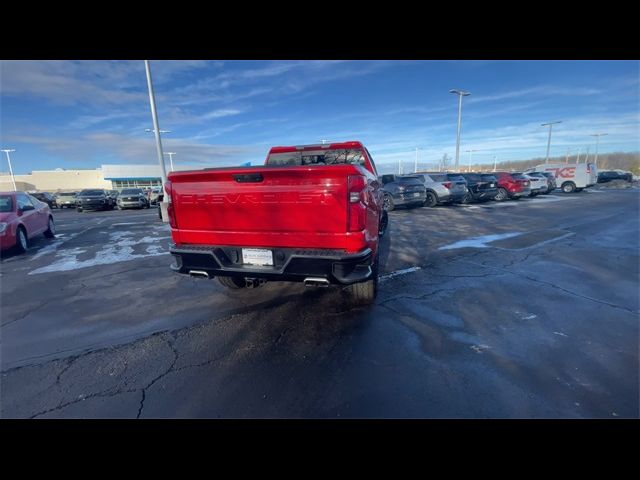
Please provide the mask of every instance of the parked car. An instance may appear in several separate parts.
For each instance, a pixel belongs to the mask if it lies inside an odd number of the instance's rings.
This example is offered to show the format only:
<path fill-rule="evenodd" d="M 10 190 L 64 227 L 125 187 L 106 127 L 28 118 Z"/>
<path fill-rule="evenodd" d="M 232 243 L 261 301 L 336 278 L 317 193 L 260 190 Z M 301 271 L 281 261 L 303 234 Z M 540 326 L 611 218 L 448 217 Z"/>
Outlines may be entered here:
<path fill-rule="evenodd" d="M 536 166 L 532 171 L 547 172 L 552 172 L 556 179 L 556 182 L 561 190 L 565 193 L 579 192 L 584 188 L 590 187 L 596 184 L 598 178 L 597 169 L 595 165 L 591 163 L 569 164 L 559 163 L 557 164 L 544 164 Z"/>
<path fill-rule="evenodd" d="M 172 270 L 178 273 L 203 278 L 218 276 L 221 284 L 232 289 L 257 286 L 267 280 L 301 282 L 310 287 L 346 284 L 357 303 L 372 303 L 377 293 L 379 264 L 379 240 L 386 230 L 387 215 L 383 208 L 383 193 L 373 160 L 362 142 L 351 142 L 271 148 L 263 166 L 247 166 L 171 172 L 164 187 L 169 197 L 168 212 L 174 245 L 169 249 L 174 258 Z"/>
<path fill-rule="evenodd" d="M 124 188 L 120 193 L 117 198 L 117 209 L 122 210 L 128 208 L 149 208 L 149 202 L 145 194 L 142 189 L 138 188 Z"/>
<path fill-rule="evenodd" d="M 452 202 L 451 190 L 444 185 L 448 182 L 445 174 L 416 173 L 405 175 L 405 177 L 409 177 L 418 178 L 425 186 L 426 194 L 425 206 L 434 207 L 439 204 L 446 204 Z"/>
<path fill-rule="evenodd" d="M 114 201 L 107 191 L 102 189 L 84 189 L 76 196 L 76 209 L 79 213 L 85 210 L 112 210 L 114 207 Z"/>
<path fill-rule="evenodd" d="M 119 194 L 119 191 L 115 190 L 106 190 L 107 194 L 115 205 L 116 201 L 117 203 L 117 198 Z"/>
<path fill-rule="evenodd" d="M 51 209 L 55 208 L 59 208 L 57 204 L 56 199 L 51 193 L 47 192 L 35 192 L 30 194 L 32 196 L 42 202 L 46 203 Z"/>
<path fill-rule="evenodd" d="M 149 201 L 151 205 L 156 205 L 158 202 L 158 198 L 160 194 L 161 190 L 161 187 L 155 187 L 150 191 L 149 196 Z"/>
<path fill-rule="evenodd" d="M 77 192 L 60 192 L 55 195 L 57 204 L 60 209 L 67 207 L 68 208 L 76 208 L 76 200 Z"/>
<path fill-rule="evenodd" d="M 40 234 L 44 234 L 48 238 L 53 238 L 55 234 L 55 226 L 49 205 L 24 192 L 0 192 L 0 250 L 4 251 L 14 247 L 20 253 L 24 252 L 28 247 L 29 240 Z"/>
<path fill-rule="evenodd" d="M 432 181 L 440 183 L 444 188 L 446 193 L 438 196 L 439 202 L 460 203 L 464 201 L 467 191 L 466 180 L 459 173 L 437 172 L 418 172 L 418 174 L 428 176 Z"/>
<path fill-rule="evenodd" d="M 492 200 L 495 198 L 498 193 L 497 179 L 493 174 L 477 173 L 461 173 L 460 175 L 467 181 L 467 194 L 463 199 L 462 203 L 478 202 Z"/>
<path fill-rule="evenodd" d="M 513 176 L 522 177 L 528 180 L 530 188 L 529 197 L 534 197 L 547 191 L 548 185 L 546 177 L 542 176 L 535 175 L 535 172 L 526 173 L 520 172 L 516 172 L 511 174 Z"/>
<path fill-rule="evenodd" d="M 633 177 L 632 173 L 619 170 L 610 170 L 606 171 L 602 171 L 598 173 L 597 183 L 605 183 L 614 180 L 624 180 L 629 182 L 633 182 Z"/>
<path fill-rule="evenodd" d="M 493 174 L 498 180 L 497 184 L 498 186 L 498 192 L 494 199 L 497 201 L 503 201 L 509 199 L 517 200 L 524 196 L 530 195 L 530 186 L 529 181 L 521 175 L 515 174 L 508 172 L 493 172 Z"/>
<path fill-rule="evenodd" d="M 538 173 L 543 175 L 547 178 L 548 188 L 546 193 L 544 194 L 548 194 L 553 191 L 557 188 L 557 185 L 555 177 L 552 172 L 532 172 L 534 173 Z"/>
<path fill-rule="evenodd" d="M 417 178 L 412 176 L 408 177 L 391 174 L 381 176 L 380 180 L 382 184 L 383 198 L 383 208 L 388 212 L 393 210 L 399 206 L 416 207 L 425 205 L 426 197 L 426 189 L 423 183 Z"/>

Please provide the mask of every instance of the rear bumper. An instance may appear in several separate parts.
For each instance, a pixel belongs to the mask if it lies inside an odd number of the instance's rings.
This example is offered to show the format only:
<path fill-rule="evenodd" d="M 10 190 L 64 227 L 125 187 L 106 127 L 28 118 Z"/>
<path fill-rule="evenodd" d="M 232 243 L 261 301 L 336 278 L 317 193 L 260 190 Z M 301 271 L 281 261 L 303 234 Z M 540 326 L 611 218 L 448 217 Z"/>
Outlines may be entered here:
<path fill-rule="evenodd" d="M 467 191 L 456 191 L 450 193 L 450 200 L 455 203 L 462 202 L 465 198 L 467 194 Z"/>
<path fill-rule="evenodd" d="M 473 196 L 475 200 L 482 200 L 480 201 L 488 200 L 492 200 L 497 196 L 498 192 L 497 188 L 492 188 L 490 189 L 480 190 L 476 192 L 472 192 L 472 196 Z"/>
<path fill-rule="evenodd" d="M 393 195 L 393 201 L 396 206 L 403 205 L 408 205 L 420 203 L 424 203 L 426 200 L 426 191 L 419 192 L 412 192 L 397 194 Z M 415 193 L 419 194 L 416 197 Z"/>
<path fill-rule="evenodd" d="M 172 245 L 170 251 L 174 258 L 174 262 L 170 267 L 174 272 L 188 275 L 191 270 L 206 272 L 210 278 L 217 276 L 257 278 L 274 281 L 283 281 L 302 282 L 307 277 L 323 278 L 334 284 L 346 285 L 366 281 L 372 276 L 371 264 L 373 259 L 372 250 L 368 248 L 355 254 L 350 254 L 340 250 L 308 250 L 293 248 L 269 248 L 273 253 L 274 266 L 262 266 L 246 265 L 242 263 L 242 247 L 230 246 Z"/>

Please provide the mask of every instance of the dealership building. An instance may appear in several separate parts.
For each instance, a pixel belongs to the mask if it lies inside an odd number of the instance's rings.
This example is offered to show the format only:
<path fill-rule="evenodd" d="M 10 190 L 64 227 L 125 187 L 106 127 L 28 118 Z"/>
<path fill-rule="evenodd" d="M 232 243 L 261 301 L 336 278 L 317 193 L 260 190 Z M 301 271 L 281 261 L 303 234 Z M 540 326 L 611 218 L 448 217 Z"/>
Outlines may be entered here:
<path fill-rule="evenodd" d="M 139 165 L 104 165 L 96 169 L 83 169 L 77 170 L 61 169 L 36 171 L 23 175 L 15 175 L 16 188 L 21 191 L 44 191 L 49 192 L 76 191 L 92 188 L 98 189 L 117 190 L 134 187 L 141 188 L 147 188 L 161 185 L 161 175 L 160 166 L 156 164 L 143 164 Z M 9 191 L 14 189 L 10 174 L 0 172 L 0 191 Z M 202 167 L 193 167 L 181 166 L 178 170 L 185 170 Z"/>

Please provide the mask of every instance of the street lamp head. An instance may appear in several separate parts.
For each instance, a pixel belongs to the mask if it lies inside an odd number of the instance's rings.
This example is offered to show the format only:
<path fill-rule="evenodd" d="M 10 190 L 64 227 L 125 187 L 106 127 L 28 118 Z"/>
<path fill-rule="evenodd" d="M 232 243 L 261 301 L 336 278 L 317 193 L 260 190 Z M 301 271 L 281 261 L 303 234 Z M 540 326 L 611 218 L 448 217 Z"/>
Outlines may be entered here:
<path fill-rule="evenodd" d="M 542 126 L 548 126 L 550 125 L 562 123 L 562 121 L 554 121 L 556 122 L 551 122 L 543 124 L 540 125 Z"/>
<path fill-rule="evenodd" d="M 13 149 L 3 149 L 0 151 L 11 153 L 9 152 L 14 152 L 17 150 Z"/>
<path fill-rule="evenodd" d="M 459 94 L 457 95 L 465 96 L 469 96 L 470 94 L 470 92 L 466 92 L 461 90 L 456 89 L 452 89 L 448 92 L 450 93 Z"/>
<path fill-rule="evenodd" d="M 164 152 L 165 155 L 172 155 L 176 154 L 176 152 Z"/>

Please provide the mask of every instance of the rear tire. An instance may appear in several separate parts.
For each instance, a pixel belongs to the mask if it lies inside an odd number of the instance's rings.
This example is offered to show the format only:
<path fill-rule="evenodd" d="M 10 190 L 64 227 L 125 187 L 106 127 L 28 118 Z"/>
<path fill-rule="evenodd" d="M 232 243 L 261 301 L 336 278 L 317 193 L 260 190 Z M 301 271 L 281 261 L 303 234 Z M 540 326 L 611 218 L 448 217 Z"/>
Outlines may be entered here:
<path fill-rule="evenodd" d="M 385 211 L 389 212 L 394 210 L 395 206 L 392 198 L 391 195 L 384 195 L 383 202 L 383 207 Z"/>
<path fill-rule="evenodd" d="M 437 198 L 435 194 L 432 192 L 426 192 L 426 200 L 425 198 L 424 206 L 429 207 L 431 208 L 436 206 L 438 202 L 437 203 Z"/>
<path fill-rule="evenodd" d="M 44 236 L 47 238 L 54 238 L 55 236 L 55 226 L 54 221 L 52 216 L 50 216 L 48 222 L 48 229 L 44 232 Z"/>
<path fill-rule="evenodd" d="M 28 245 L 28 240 L 25 228 L 21 226 L 17 228 L 16 237 L 16 244 L 15 248 L 18 253 L 23 253 L 27 251 Z"/>
<path fill-rule="evenodd" d="M 563 192 L 566 193 L 573 193 L 576 189 L 576 187 L 574 183 L 572 182 L 565 182 L 561 187 Z"/>
<path fill-rule="evenodd" d="M 354 304 L 361 305 L 369 305 L 373 303 L 377 295 L 378 285 L 379 279 L 378 274 L 379 252 L 378 252 L 372 266 L 372 275 L 370 280 L 350 285 L 349 290 Z"/>
<path fill-rule="evenodd" d="M 499 188 L 498 191 L 497 195 L 494 198 L 494 200 L 500 202 L 504 201 L 508 198 L 508 194 L 505 188 Z"/>
<path fill-rule="evenodd" d="M 217 277 L 220 284 L 227 288 L 232 289 L 241 289 L 246 287 L 246 280 L 242 277 Z"/>

